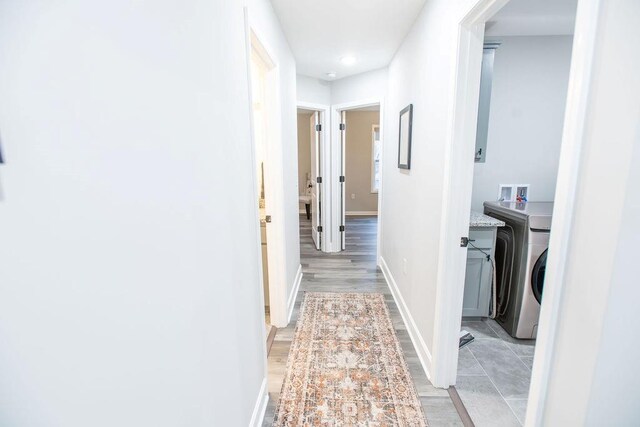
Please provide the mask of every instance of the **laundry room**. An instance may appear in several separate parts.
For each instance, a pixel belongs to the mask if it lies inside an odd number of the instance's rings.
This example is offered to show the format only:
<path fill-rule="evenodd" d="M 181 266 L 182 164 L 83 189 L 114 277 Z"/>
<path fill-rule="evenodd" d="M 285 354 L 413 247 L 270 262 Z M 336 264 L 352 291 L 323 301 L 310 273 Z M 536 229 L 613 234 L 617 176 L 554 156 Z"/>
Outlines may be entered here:
<path fill-rule="evenodd" d="M 456 388 L 474 420 L 489 425 L 523 425 L 524 421 L 535 349 L 538 321 L 544 288 L 544 277 L 561 145 L 573 40 L 571 25 L 561 25 L 560 14 L 554 22 L 537 19 L 531 2 L 513 0 L 486 25 L 481 74 L 471 211 Z M 575 2 L 563 1 L 565 8 L 564 18 L 568 23 L 575 14 Z"/>

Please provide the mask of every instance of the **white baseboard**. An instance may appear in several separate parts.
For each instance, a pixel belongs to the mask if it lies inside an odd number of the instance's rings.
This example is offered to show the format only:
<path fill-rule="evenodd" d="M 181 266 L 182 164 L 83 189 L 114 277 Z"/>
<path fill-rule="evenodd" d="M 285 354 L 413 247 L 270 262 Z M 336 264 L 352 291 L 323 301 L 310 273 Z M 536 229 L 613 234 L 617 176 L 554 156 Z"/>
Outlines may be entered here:
<path fill-rule="evenodd" d="M 287 323 L 290 323 L 293 312 L 297 295 L 301 282 L 303 274 L 301 265 L 299 265 L 294 283 L 291 294 L 289 295 L 287 307 Z"/>
<path fill-rule="evenodd" d="M 429 380 L 431 380 L 432 357 L 428 347 L 421 336 L 405 302 L 401 294 L 394 278 L 383 257 L 380 255 L 380 266 L 388 286 L 391 292 L 411 339 L 421 364 Z"/>
<path fill-rule="evenodd" d="M 249 426 L 250 427 L 260 427 L 262 426 L 269 398 L 267 387 L 267 378 L 265 377 L 262 382 L 260 389 L 254 408 Z"/>
<path fill-rule="evenodd" d="M 347 216 L 377 216 L 379 212 L 375 211 L 348 211 L 344 214 Z"/>

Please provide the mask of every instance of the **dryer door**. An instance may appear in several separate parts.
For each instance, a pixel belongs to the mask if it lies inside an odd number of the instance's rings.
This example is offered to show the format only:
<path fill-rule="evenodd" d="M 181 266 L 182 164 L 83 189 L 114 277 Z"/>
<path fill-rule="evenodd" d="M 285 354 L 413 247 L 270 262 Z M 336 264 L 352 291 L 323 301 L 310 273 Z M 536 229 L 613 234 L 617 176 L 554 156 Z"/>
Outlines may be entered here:
<path fill-rule="evenodd" d="M 497 303 L 496 312 L 498 318 L 502 318 L 506 314 L 511 293 L 511 285 L 513 274 L 514 250 L 514 235 L 512 227 L 500 227 L 497 232 L 494 257 L 495 261 L 496 275 L 496 299 Z"/>
<path fill-rule="evenodd" d="M 542 296 L 543 290 L 547 256 L 548 250 L 549 249 L 545 249 L 543 253 L 539 256 L 535 263 L 534 267 L 532 271 L 531 282 L 532 291 L 538 303 L 540 304 Z"/>

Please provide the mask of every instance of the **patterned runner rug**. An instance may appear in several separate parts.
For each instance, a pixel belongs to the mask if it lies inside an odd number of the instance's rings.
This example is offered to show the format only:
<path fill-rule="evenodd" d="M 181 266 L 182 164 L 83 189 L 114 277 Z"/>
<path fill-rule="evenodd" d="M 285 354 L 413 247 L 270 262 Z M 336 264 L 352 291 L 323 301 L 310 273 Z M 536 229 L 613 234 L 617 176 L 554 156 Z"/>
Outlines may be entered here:
<path fill-rule="evenodd" d="M 273 425 L 290 427 L 297 426 L 407 426 L 414 427 L 427 426 L 425 418 L 382 294 L 362 293 L 316 293 L 306 292 L 288 359 L 285 377 Z"/>

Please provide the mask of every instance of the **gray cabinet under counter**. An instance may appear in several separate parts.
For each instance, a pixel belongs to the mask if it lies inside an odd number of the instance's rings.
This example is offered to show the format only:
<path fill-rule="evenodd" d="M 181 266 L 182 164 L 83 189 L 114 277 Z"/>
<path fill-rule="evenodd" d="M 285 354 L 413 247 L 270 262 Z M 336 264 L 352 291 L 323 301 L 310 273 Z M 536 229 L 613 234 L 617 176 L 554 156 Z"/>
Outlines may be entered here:
<path fill-rule="evenodd" d="M 497 227 L 504 226 L 504 222 L 483 214 L 472 212 L 470 221 L 469 238 L 470 243 L 467 249 L 467 258 L 462 317 L 488 317 L 490 312 L 493 272 L 492 262 L 494 255 Z"/>

